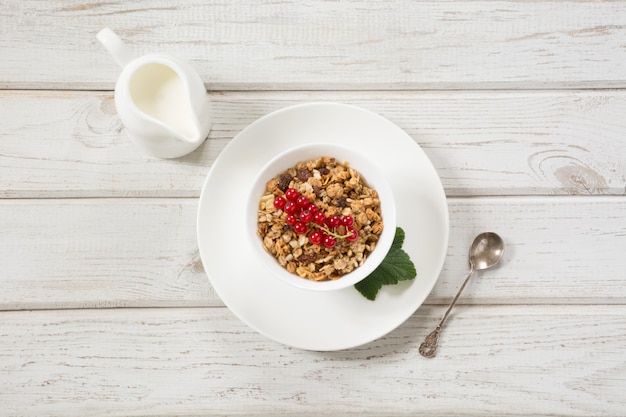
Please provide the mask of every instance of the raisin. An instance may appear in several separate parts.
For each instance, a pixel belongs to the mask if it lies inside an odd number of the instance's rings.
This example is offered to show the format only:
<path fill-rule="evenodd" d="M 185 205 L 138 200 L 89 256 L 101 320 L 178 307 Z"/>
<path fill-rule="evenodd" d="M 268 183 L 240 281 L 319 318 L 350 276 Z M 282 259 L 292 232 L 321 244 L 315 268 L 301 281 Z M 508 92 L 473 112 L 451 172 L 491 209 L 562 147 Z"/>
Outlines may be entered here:
<path fill-rule="evenodd" d="M 293 178 L 290 174 L 286 173 L 286 174 L 281 175 L 278 182 L 278 187 L 281 191 L 285 192 L 289 187 L 289 185 Z"/>
<path fill-rule="evenodd" d="M 319 171 L 321 175 L 325 175 L 329 174 L 330 170 L 327 167 L 323 167 L 319 169 Z"/>
<path fill-rule="evenodd" d="M 291 225 L 285 224 L 284 226 L 283 224 L 282 231 L 285 232 L 286 232 L 290 230 L 293 230 L 293 227 Z"/>
<path fill-rule="evenodd" d="M 341 208 L 343 208 L 347 206 L 347 202 L 346 198 L 342 197 L 341 197 L 337 199 L 336 205 Z"/>
<path fill-rule="evenodd" d="M 302 254 L 299 258 L 298 256 L 298 261 L 303 264 L 307 264 L 312 262 L 315 261 L 316 257 L 315 254 L 311 253 L 305 253 L 307 254 Z"/>
<path fill-rule="evenodd" d="M 305 182 L 311 177 L 311 172 L 306 168 L 301 168 L 297 170 L 297 177 L 300 181 Z"/>

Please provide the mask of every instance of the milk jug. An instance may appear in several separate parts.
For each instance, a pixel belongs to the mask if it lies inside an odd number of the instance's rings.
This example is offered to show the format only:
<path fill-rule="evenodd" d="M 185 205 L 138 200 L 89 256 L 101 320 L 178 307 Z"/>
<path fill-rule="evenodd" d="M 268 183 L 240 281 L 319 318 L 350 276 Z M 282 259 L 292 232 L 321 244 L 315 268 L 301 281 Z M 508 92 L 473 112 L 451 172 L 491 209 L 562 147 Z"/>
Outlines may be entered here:
<path fill-rule="evenodd" d="M 111 54 L 122 70 L 115 87 L 115 105 L 120 118 L 133 142 L 146 152 L 160 158 L 175 158 L 188 154 L 200 146 L 207 137 L 211 127 L 211 111 L 207 92 L 199 75 L 186 63 L 168 55 L 160 54 L 150 54 L 135 58 L 116 34 L 106 27 L 97 34 L 97 38 Z"/>

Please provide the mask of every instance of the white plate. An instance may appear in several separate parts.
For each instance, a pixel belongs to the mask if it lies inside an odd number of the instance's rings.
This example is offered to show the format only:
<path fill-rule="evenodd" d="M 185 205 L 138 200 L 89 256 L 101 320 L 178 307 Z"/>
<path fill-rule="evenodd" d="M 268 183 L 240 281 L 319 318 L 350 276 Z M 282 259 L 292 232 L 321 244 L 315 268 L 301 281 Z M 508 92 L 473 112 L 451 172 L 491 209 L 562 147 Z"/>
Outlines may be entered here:
<path fill-rule="evenodd" d="M 364 344 L 383 336 L 408 319 L 423 302 L 435 284 L 443 265 L 448 243 L 448 209 L 444 191 L 437 173 L 426 155 L 413 139 L 393 123 L 376 114 L 354 106 L 332 103 L 311 103 L 285 108 L 262 117 L 240 132 L 221 153 L 210 170 L 200 196 L 197 223 L 197 232 L 200 255 L 211 284 L 226 306 L 241 320 L 260 333 L 280 343 L 303 349 L 323 351 L 346 349 Z M 407 233 L 403 249 L 408 252 L 418 271 L 417 279 L 391 286 L 384 286 L 374 302 L 367 300 L 353 287 L 333 292 L 315 292 L 295 288 L 270 275 L 254 258 L 251 245 L 260 242 L 251 242 L 245 229 L 247 193 L 261 168 L 275 155 L 291 146 L 316 142 L 322 139 L 357 148 L 374 159 L 387 176 L 396 199 L 397 223 Z"/>

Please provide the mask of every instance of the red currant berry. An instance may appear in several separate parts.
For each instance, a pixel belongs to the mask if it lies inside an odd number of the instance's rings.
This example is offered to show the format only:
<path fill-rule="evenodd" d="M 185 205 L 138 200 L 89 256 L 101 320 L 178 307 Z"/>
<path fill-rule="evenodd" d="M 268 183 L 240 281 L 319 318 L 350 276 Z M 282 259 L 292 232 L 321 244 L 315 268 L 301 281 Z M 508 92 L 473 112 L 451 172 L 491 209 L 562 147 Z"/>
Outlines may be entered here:
<path fill-rule="evenodd" d="M 334 236 L 328 235 L 324 235 L 322 241 L 323 245 L 328 248 L 332 248 L 336 245 L 337 241 L 337 240 Z"/>
<path fill-rule="evenodd" d="M 347 227 L 349 227 L 353 225 L 354 223 L 354 219 L 352 216 L 346 215 L 341 220 L 343 225 Z"/>
<path fill-rule="evenodd" d="M 293 226 L 294 227 L 294 231 L 299 234 L 305 234 L 307 231 L 307 227 L 304 223 L 300 222 L 296 222 Z"/>
<path fill-rule="evenodd" d="M 314 214 L 318 212 L 319 212 L 319 207 L 313 204 L 310 204 L 308 208 L 309 211 Z"/>
<path fill-rule="evenodd" d="M 300 221 L 306 224 L 307 223 L 309 223 L 313 218 L 313 213 L 309 211 L 311 210 L 305 209 L 304 209 L 300 211 L 299 216 Z"/>
<path fill-rule="evenodd" d="M 286 201 L 285 197 L 281 196 L 276 196 L 273 203 L 275 208 L 278 209 L 283 209 L 286 203 Z"/>
<path fill-rule="evenodd" d="M 335 228 L 341 225 L 342 223 L 341 219 L 340 217 L 336 215 L 333 215 L 329 217 L 327 221 L 327 225 L 332 228 Z"/>
<path fill-rule="evenodd" d="M 290 201 L 295 202 L 298 198 L 300 196 L 299 192 L 295 189 L 294 188 L 290 188 L 286 190 L 285 195 L 286 199 Z"/>
<path fill-rule="evenodd" d="M 293 214 L 288 214 L 286 218 L 286 223 L 289 225 L 293 226 L 295 225 L 297 221 L 297 217 Z"/>
<path fill-rule="evenodd" d="M 302 195 L 301 195 L 297 198 L 296 203 L 300 208 L 307 208 L 310 204 L 310 202 L 308 198 Z"/>
<path fill-rule="evenodd" d="M 357 239 L 358 241 L 358 231 L 355 229 L 351 227 L 349 227 L 347 231 L 347 235 L 346 239 L 350 242 L 355 242 Z"/>
<path fill-rule="evenodd" d="M 308 237 L 310 242 L 314 244 L 320 244 L 322 241 L 322 233 L 321 233 L 318 231 L 314 231 L 310 233 Z"/>
<path fill-rule="evenodd" d="M 321 226 L 324 226 L 326 222 L 326 216 L 321 212 L 316 212 L 314 215 L 313 220 L 315 223 Z"/>
<path fill-rule="evenodd" d="M 291 201 L 287 201 L 285 205 L 284 210 L 287 214 L 295 214 L 298 208 L 296 204 L 297 203 L 295 203 Z"/>

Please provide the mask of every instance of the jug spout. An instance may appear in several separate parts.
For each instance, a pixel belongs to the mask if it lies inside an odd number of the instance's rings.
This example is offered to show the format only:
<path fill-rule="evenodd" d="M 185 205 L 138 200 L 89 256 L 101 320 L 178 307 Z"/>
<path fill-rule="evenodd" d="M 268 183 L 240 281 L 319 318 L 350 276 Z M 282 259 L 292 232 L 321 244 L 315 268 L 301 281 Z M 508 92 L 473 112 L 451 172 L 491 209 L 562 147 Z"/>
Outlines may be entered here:
<path fill-rule="evenodd" d="M 187 109 L 189 117 L 188 116 L 189 123 L 188 128 L 179 130 L 178 139 L 191 144 L 194 143 L 200 143 L 205 140 L 210 130 L 212 123 L 211 116 L 210 103 L 205 90 L 203 94 L 197 94 L 197 96 L 190 91 L 187 98 L 189 104 Z M 199 92 L 200 90 L 195 91 Z"/>
<path fill-rule="evenodd" d="M 120 38 L 109 28 L 104 28 L 97 33 L 97 38 L 113 57 L 118 64 L 123 68 L 131 61 L 134 59 L 133 55 Z"/>

